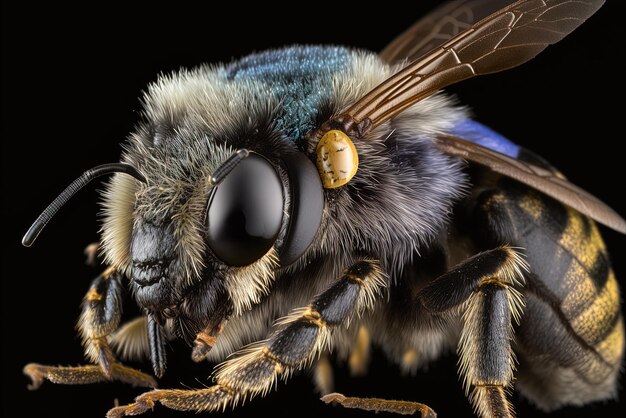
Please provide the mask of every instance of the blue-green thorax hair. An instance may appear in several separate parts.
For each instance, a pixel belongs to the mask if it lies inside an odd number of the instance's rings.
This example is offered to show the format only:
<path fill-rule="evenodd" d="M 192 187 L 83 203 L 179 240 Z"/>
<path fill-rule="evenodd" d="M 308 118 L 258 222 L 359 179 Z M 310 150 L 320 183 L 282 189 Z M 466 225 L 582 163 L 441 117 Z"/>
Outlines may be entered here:
<path fill-rule="evenodd" d="M 353 54 L 346 48 L 336 47 L 305 46 L 266 51 L 248 56 L 234 62 L 226 68 L 226 77 L 230 80 L 248 80 L 262 85 L 269 95 L 279 99 L 280 109 L 275 120 L 275 126 L 296 142 L 316 128 L 316 117 L 321 106 L 333 98 L 333 77 L 337 72 L 344 71 L 350 66 Z"/>

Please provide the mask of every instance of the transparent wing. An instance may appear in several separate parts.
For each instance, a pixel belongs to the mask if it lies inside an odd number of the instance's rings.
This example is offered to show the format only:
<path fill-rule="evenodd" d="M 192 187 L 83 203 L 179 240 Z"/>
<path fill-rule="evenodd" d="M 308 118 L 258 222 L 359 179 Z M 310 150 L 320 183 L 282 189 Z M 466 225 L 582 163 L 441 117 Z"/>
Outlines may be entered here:
<path fill-rule="evenodd" d="M 385 61 L 391 64 L 400 63 L 404 61 L 410 62 L 441 45 L 464 30 L 469 29 L 472 25 L 501 8 L 505 4 L 513 1 L 493 0 L 458 0 L 445 2 L 420 20 L 396 38 L 380 52 L 380 57 Z"/>
<path fill-rule="evenodd" d="M 487 17 L 468 29 L 458 34 L 441 46 L 413 62 L 379 85 L 328 123 L 338 125 L 349 135 L 363 136 L 372 128 L 388 120 L 416 102 L 453 83 L 476 76 L 509 69 L 530 60 L 549 45 L 557 42 L 570 33 L 601 7 L 605 0 L 519 0 Z"/>
<path fill-rule="evenodd" d="M 464 159 L 488 167 L 494 171 L 516 180 L 544 193 L 549 196 L 573 208 L 596 221 L 626 235 L 626 221 L 616 212 L 597 198 L 584 190 L 562 178 L 556 176 L 550 171 L 534 165 L 515 159 L 487 148 L 460 138 L 451 136 L 440 136 L 435 141 L 437 147 L 446 154 Z"/>

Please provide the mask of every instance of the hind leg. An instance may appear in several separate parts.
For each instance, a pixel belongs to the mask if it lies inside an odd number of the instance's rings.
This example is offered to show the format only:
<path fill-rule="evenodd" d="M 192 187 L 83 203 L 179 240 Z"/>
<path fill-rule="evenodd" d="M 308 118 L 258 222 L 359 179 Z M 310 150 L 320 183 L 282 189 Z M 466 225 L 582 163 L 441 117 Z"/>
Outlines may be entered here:
<path fill-rule="evenodd" d="M 334 375 L 331 362 L 328 353 L 323 353 L 317 361 L 316 361 L 313 372 L 313 381 L 318 392 L 322 395 L 326 395 L 334 391 Z"/>

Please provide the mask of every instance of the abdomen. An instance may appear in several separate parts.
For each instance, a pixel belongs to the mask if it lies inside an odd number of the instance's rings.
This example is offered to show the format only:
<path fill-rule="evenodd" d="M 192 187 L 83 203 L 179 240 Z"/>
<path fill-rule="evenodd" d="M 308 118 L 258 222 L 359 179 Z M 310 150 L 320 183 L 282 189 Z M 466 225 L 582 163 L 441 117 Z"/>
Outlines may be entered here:
<path fill-rule="evenodd" d="M 552 409 L 564 404 L 581 404 L 614 396 L 624 348 L 624 334 L 618 284 L 611 266 L 605 245 L 594 222 L 551 198 L 509 179 L 499 178 L 492 186 L 477 197 L 474 213 L 482 231 L 475 230 L 475 234 L 481 234 L 485 245 L 507 244 L 523 248 L 531 268 L 524 291 L 526 303 L 525 313 L 516 332 L 517 338 L 516 350 L 520 364 L 516 386 L 525 395 L 544 409 Z"/>

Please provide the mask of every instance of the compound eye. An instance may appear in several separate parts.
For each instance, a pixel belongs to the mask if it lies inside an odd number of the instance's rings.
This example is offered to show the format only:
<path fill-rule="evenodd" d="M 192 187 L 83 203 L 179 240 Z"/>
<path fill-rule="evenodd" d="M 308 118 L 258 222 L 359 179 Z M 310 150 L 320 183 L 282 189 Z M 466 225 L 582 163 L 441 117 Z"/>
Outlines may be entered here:
<path fill-rule="evenodd" d="M 232 266 L 243 266 L 248 265 L 261 258 L 269 251 L 279 234 L 282 222 L 284 203 L 283 188 L 281 180 L 276 170 L 270 162 L 259 154 L 251 154 L 243 160 L 212 190 L 209 200 L 206 223 L 207 231 L 207 241 L 214 254 L 226 264 Z"/>

